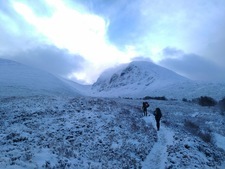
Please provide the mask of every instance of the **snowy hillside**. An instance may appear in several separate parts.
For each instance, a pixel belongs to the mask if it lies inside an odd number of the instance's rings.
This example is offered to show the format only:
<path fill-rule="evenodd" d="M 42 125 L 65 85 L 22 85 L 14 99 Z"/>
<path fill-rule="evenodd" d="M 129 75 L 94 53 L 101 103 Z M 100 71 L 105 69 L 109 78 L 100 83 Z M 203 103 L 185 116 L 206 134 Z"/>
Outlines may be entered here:
<path fill-rule="evenodd" d="M 179 101 L 151 101 L 149 110 L 148 111 L 150 116 L 144 117 L 141 108 L 142 100 L 111 99 L 82 97 L 77 98 L 67 97 L 31 96 L 33 97 L 10 97 L 0 99 L 0 111 L 1 115 L 0 124 L 0 169 L 34 169 L 39 168 L 52 169 L 59 168 L 72 169 L 76 168 L 83 169 L 103 169 L 128 168 L 134 169 L 138 168 L 149 169 L 178 169 L 182 168 L 213 169 L 224 169 L 225 153 L 225 134 L 224 117 L 214 108 L 202 107 L 191 103 L 187 103 Z M 160 107 L 163 114 L 160 131 L 156 131 L 155 121 L 152 114 L 155 107 Z"/>
<path fill-rule="evenodd" d="M 152 88 L 157 88 L 161 86 L 167 86 L 165 85 L 181 82 L 187 81 L 189 80 L 169 70 L 159 66 L 153 63 L 144 61 L 135 61 L 128 64 L 122 65 L 117 68 L 113 71 L 113 69 L 105 72 L 101 75 L 95 84 L 93 84 L 93 89 L 95 89 L 99 91 L 105 91 L 116 88 L 116 89 L 121 88 L 125 86 L 130 88 L 134 87 L 138 87 L 142 88 L 144 85 L 146 89 L 150 86 Z"/>
<path fill-rule="evenodd" d="M 6 96 L 20 96 L 41 95 L 80 95 L 78 91 L 73 87 L 67 83 L 61 79 L 53 75 L 43 71 L 29 67 L 19 63 L 13 61 L 2 59 L 0 59 L 0 95 L 1 97 Z"/>
<path fill-rule="evenodd" d="M 205 93 L 224 96 L 224 84 L 209 84 L 205 86 L 195 83 L 168 70 L 151 63 L 141 62 L 135 62 L 112 69 L 104 73 L 92 87 L 80 85 L 75 83 L 33 68 L 11 61 L 0 59 L 0 160 L 0 169 L 35 169 L 39 168 L 52 169 L 64 168 L 69 169 L 77 168 L 82 169 L 113 169 L 118 168 L 169 169 L 188 168 L 225 169 L 225 119 L 224 113 L 217 107 L 202 107 L 192 102 L 184 102 L 180 100 L 169 100 L 161 101 L 149 100 L 148 116 L 143 117 L 141 106 L 143 101 L 139 99 L 105 98 L 111 96 L 118 96 L 128 94 L 132 97 L 150 95 L 155 92 L 156 96 L 170 94 L 174 96 L 187 96 L 193 94 Z M 156 107 L 160 107 L 163 114 L 160 131 L 157 132 L 153 112 Z M 106 97 L 91 97 L 86 95 L 102 96 Z"/>
<path fill-rule="evenodd" d="M 221 83 L 200 83 L 189 80 L 169 70 L 150 62 L 138 61 L 127 64 L 121 65 L 115 68 L 110 69 L 104 72 L 93 85 L 81 85 L 76 83 L 40 70 L 32 68 L 16 62 L 3 59 L 0 59 L 0 97 L 9 96 L 20 96 L 43 95 L 72 95 L 70 96 L 79 95 L 93 96 L 110 97 L 130 97 L 139 98 L 147 96 L 163 96 L 174 99 L 180 99 L 184 98 L 191 99 L 202 96 L 210 96 L 217 100 L 222 99 L 225 94 L 225 84 Z"/>
<path fill-rule="evenodd" d="M 122 65 L 118 67 L 105 71 L 99 78 L 96 83 L 94 83 L 92 87 L 92 91 L 93 95 L 112 97 L 116 97 L 120 96 L 125 97 L 134 97 L 157 96 L 165 96 L 168 98 L 182 99 L 183 98 L 193 98 L 203 96 L 205 95 L 220 99 L 224 97 L 225 89 L 225 84 L 215 83 L 203 83 L 195 82 L 177 74 L 167 69 L 150 62 L 142 61 L 136 61 L 129 64 Z"/>

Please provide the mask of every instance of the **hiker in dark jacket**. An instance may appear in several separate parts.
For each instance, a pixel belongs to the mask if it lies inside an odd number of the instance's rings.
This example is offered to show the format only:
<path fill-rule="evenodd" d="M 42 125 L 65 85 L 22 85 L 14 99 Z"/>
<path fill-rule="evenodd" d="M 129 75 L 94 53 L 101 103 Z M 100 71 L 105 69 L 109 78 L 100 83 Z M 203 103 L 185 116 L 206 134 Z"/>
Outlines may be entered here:
<path fill-rule="evenodd" d="M 154 112 L 154 114 L 156 122 L 157 129 L 159 132 L 160 126 L 160 120 L 162 116 L 162 114 L 160 108 L 156 108 Z"/>
<path fill-rule="evenodd" d="M 149 106 L 148 102 L 143 102 L 142 111 L 143 109 L 144 115 L 145 116 L 147 116 L 147 109 Z"/>

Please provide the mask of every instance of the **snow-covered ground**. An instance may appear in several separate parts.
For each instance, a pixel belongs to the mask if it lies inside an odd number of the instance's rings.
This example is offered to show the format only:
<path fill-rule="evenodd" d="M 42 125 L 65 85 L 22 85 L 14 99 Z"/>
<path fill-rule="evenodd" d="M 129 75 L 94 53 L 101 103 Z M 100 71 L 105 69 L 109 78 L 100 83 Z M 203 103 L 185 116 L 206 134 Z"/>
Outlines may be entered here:
<path fill-rule="evenodd" d="M 173 131 L 163 126 L 162 126 L 160 131 L 156 132 L 158 133 L 157 139 L 158 138 L 157 142 L 154 145 L 150 152 L 146 158 L 142 163 L 143 169 L 164 169 L 166 168 L 167 158 L 168 157 L 167 146 L 172 145 L 173 145 L 173 138 L 174 134 Z M 153 116 L 145 118 L 146 123 L 150 125 L 155 123 Z M 156 127 L 155 128 L 156 130 Z"/>
<path fill-rule="evenodd" d="M 86 168 L 97 169 L 101 168 L 105 169 L 126 168 L 167 169 L 196 168 L 213 169 L 225 169 L 225 122 L 225 116 L 215 107 L 202 107 L 194 103 L 180 101 L 184 96 L 189 99 L 198 96 L 206 95 L 218 100 L 224 97 L 225 84 L 199 84 L 184 80 L 171 72 L 154 65 L 152 71 L 148 70 L 148 62 L 144 69 L 138 64 L 134 63 L 129 67 L 120 70 L 119 74 L 110 76 L 106 73 L 95 86 L 86 86 L 77 84 L 48 73 L 8 60 L 0 59 L 0 151 L 0 169 L 36 169 L 40 168 L 53 169 L 63 168 L 80 169 Z M 168 96 L 174 98 L 164 101 L 150 100 L 149 116 L 144 117 L 141 108 L 143 100 L 137 98 L 147 96 Z M 160 131 L 156 131 L 156 125 L 152 112 L 159 106 L 163 114 Z M 125 99 L 117 96 L 127 96 L 128 92 L 131 99 Z M 102 87 L 108 90 L 102 91 L 97 91 Z M 151 83 L 155 88 L 151 90 Z M 177 83 L 168 85 L 176 81 Z M 161 85 L 161 81 L 166 83 Z M 179 86 L 180 82 L 184 84 Z"/>
<path fill-rule="evenodd" d="M 2 97 L 0 100 L 0 112 L 1 116 L 0 123 L 0 147 L 1 151 L 0 156 L 0 168 L 8 169 L 35 168 L 108 168 L 157 168 L 161 169 L 168 168 L 216 168 L 220 169 L 224 168 L 225 154 L 224 146 L 225 130 L 225 118 L 215 108 L 201 107 L 192 103 L 188 103 L 180 101 L 158 101 L 150 100 L 149 117 L 143 117 L 141 110 L 142 100 L 84 97 L 46 96 L 16 97 Z M 160 131 L 156 131 L 156 126 L 152 112 L 156 107 L 160 107 L 163 114 Z"/>

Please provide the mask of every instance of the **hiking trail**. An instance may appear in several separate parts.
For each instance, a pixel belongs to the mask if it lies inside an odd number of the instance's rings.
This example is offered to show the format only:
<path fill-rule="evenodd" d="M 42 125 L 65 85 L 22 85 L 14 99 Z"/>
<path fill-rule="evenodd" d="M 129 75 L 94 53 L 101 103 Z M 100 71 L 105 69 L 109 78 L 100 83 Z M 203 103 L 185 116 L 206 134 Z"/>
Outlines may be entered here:
<path fill-rule="evenodd" d="M 168 156 L 167 150 L 167 146 L 173 144 L 173 135 L 174 135 L 173 131 L 172 131 L 166 127 L 161 123 L 160 129 L 161 130 L 157 131 L 157 141 L 152 148 L 150 152 L 147 156 L 145 160 L 145 161 L 142 162 L 143 169 L 165 169 L 166 164 L 167 160 L 167 154 Z M 156 130 L 156 123 L 153 115 L 146 117 L 144 117 L 144 119 L 148 125 L 153 125 Z"/>

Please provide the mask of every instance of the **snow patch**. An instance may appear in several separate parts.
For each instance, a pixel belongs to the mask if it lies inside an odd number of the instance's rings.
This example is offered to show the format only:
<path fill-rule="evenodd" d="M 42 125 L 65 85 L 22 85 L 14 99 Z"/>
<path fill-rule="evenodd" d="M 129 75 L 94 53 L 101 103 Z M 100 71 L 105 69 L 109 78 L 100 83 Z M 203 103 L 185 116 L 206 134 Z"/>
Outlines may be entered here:
<path fill-rule="evenodd" d="M 221 135 L 217 133 L 214 133 L 215 142 L 218 147 L 223 149 L 225 152 L 225 136 Z"/>

